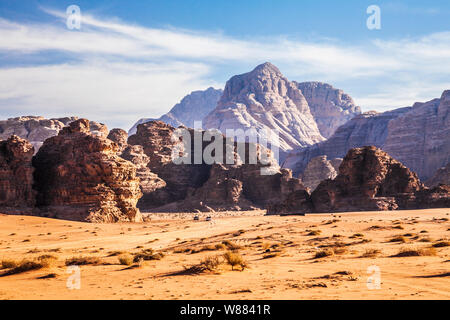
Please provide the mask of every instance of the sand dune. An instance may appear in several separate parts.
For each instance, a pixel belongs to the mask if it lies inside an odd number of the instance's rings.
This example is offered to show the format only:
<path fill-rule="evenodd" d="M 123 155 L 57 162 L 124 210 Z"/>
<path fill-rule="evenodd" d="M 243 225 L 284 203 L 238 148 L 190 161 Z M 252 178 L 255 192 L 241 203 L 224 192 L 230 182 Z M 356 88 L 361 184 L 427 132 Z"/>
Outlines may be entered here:
<path fill-rule="evenodd" d="M 450 299 L 450 248 L 444 245 L 450 240 L 450 208 L 411 211 L 346 213 L 283 217 L 265 216 L 263 212 L 250 212 L 239 215 L 225 214 L 214 217 L 212 222 L 205 221 L 206 215 L 202 215 L 200 221 L 193 221 L 191 214 L 163 214 L 151 215 L 152 221 L 140 224 L 91 224 L 34 217 L 0 215 L 0 261 L 30 259 L 49 254 L 57 258 L 46 268 L 8 275 L 11 268 L 0 269 L 0 299 Z M 230 266 L 222 263 L 214 272 L 188 273 L 182 271 L 210 256 L 221 256 L 228 250 L 219 246 L 225 240 L 241 247 L 237 252 L 247 261 L 248 269 L 232 271 Z M 81 265 L 81 289 L 67 289 L 68 274 L 65 260 L 74 257 L 98 257 L 96 265 Z M 138 266 L 121 265 L 117 256 L 125 253 L 136 254 L 149 247 L 165 256 L 160 260 L 144 261 Z M 377 266 L 380 271 L 381 288 L 370 290 L 367 285 L 369 266 Z M 403 255 L 419 254 L 417 256 L 395 257 L 398 253 L 406 251 Z M 326 256 L 314 258 L 318 252 Z"/>

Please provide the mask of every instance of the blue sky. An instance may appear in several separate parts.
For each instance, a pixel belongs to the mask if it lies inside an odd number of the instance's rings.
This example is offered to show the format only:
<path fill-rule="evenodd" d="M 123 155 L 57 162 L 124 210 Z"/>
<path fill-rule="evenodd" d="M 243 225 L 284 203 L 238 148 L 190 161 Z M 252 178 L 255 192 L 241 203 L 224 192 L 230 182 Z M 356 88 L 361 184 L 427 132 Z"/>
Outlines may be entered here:
<path fill-rule="evenodd" d="M 348 0 L 344 1 L 258 0 L 229 1 L 207 0 L 102 1 L 98 0 L 76 1 L 0 0 L 0 118 L 29 114 L 39 114 L 47 117 L 76 115 L 107 123 L 111 127 L 129 128 L 137 119 L 144 117 L 156 117 L 166 112 L 186 94 L 209 86 L 222 87 L 231 76 L 249 71 L 261 62 L 272 61 L 290 80 L 303 81 L 314 80 L 328 82 L 350 94 L 365 112 L 373 109 L 381 111 L 439 97 L 443 90 L 450 89 L 450 1 L 380 1 Z M 81 30 L 67 30 L 65 9 L 72 4 L 79 5 L 82 15 Z M 370 30 L 366 27 L 367 7 L 374 4 L 381 8 L 381 30 Z"/>

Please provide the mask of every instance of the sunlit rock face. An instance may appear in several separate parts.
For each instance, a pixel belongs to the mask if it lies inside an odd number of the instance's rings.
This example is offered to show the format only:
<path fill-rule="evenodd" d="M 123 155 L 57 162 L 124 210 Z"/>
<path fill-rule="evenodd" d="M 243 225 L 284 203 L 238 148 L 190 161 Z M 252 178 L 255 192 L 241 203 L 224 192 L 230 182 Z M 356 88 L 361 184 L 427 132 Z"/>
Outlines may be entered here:
<path fill-rule="evenodd" d="M 47 139 L 33 160 L 35 182 L 34 186 L 37 192 L 37 205 L 41 211 L 41 215 L 70 220 L 106 223 L 125 221 L 143 221 L 140 212 L 136 205 L 142 195 L 136 173 L 136 166 L 120 157 L 118 154 L 120 150 L 116 143 L 106 138 L 91 133 L 90 122 L 84 118 L 70 123 L 68 127 L 62 129 L 57 136 Z"/>

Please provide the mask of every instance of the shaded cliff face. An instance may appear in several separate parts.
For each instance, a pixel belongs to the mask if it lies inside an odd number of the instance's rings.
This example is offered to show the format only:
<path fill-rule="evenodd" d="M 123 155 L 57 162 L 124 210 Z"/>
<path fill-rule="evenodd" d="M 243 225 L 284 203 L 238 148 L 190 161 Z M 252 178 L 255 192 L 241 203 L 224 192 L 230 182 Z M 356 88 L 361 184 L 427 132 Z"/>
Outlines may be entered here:
<path fill-rule="evenodd" d="M 27 141 L 17 136 L 12 136 L 8 139 L 0 142 L 0 207 L 5 208 L 32 208 L 35 203 L 35 194 L 32 189 L 33 179 L 33 169 L 31 162 L 33 156 L 34 150 L 33 146 Z"/>
<path fill-rule="evenodd" d="M 357 116 L 340 127 L 336 131 L 327 141 L 293 152 L 288 156 L 283 166 L 292 169 L 295 175 L 302 173 L 311 159 L 318 156 L 325 155 L 329 158 L 336 158 L 343 157 L 349 149 L 368 145 L 372 145 L 381 148 L 415 172 L 424 180 L 430 178 L 438 168 L 445 166 L 450 160 L 450 118 L 449 114 L 450 106 L 450 91 L 445 91 L 440 99 L 435 99 L 425 103 L 417 103 L 412 107 L 402 108 L 382 113 L 366 113 Z"/>
<path fill-rule="evenodd" d="M 316 157 L 325 155 L 328 159 L 343 158 L 350 149 L 370 145 L 378 147 L 382 147 L 386 140 L 388 133 L 388 126 L 390 121 L 409 111 L 412 108 L 402 108 L 382 113 L 370 112 L 356 116 L 346 123 L 338 128 L 334 134 L 326 141 L 293 152 L 287 157 L 283 167 L 292 169 L 295 175 L 302 174 L 311 160 Z"/>
<path fill-rule="evenodd" d="M 34 146 L 35 152 L 37 152 L 45 140 L 56 135 L 68 124 L 78 119 L 77 117 L 71 117 L 48 119 L 38 116 L 24 116 L 0 121 L 0 139 L 8 139 L 10 136 L 15 135 L 27 140 Z M 93 134 L 104 136 L 108 134 L 107 126 L 96 122 L 92 121 L 90 123 L 90 129 Z"/>
<path fill-rule="evenodd" d="M 280 132 L 280 151 L 286 151 L 300 147 L 304 147 L 324 140 L 310 111 L 307 101 L 295 84 L 286 79 L 276 67 L 268 62 L 257 67 L 251 72 L 233 77 L 227 82 L 224 92 L 215 109 L 205 117 L 203 123 L 205 129 L 218 129 L 225 134 L 227 129 L 250 129 L 248 128 L 275 130 Z M 274 144 L 278 144 L 278 141 L 270 141 Z"/>
<path fill-rule="evenodd" d="M 409 112 L 391 121 L 388 127 L 388 135 L 383 146 L 384 150 L 403 163 L 412 170 L 418 173 L 421 178 L 425 180 L 431 177 L 437 169 L 444 166 L 450 162 L 450 90 L 443 93 L 440 99 L 435 99 L 425 103 L 416 103 Z"/>
<path fill-rule="evenodd" d="M 303 193 L 292 193 L 283 201 L 270 207 L 270 213 L 277 214 L 284 214 L 312 212 L 320 213 L 335 212 L 368 211 L 404 209 L 412 209 L 436 207 L 446 207 L 450 205 L 450 187 L 442 186 L 431 190 L 423 186 L 416 174 L 385 152 L 373 146 L 350 149 L 339 168 L 339 175 L 333 180 L 329 179 L 322 181 L 308 199 Z"/>
<path fill-rule="evenodd" d="M 450 186 L 450 163 L 448 163 L 445 167 L 439 168 L 432 177 L 425 182 L 426 186 L 431 188 L 439 186 L 440 184 L 444 184 Z"/>
<path fill-rule="evenodd" d="M 356 106 L 352 98 L 341 90 L 333 88 L 331 85 L 319 82 L 308 82 L 296 83 L 294 82 L 301 91 L 307 101 L 313 116 L 316 122 L 320 132 L 325 138 L 331 137 L 338 127 L 339 127 L 357 115 L 361 114 L 361 110 L 359 106 Z"/>
<path fill-rule="evenodd" d="M 138 121 L 129 131 L 129 135 L 135 134 L 138 125 L 151 121 L 159 120 L 174 127 L 185 126 L 193 129 L 195 121 L 202 121 L 205 116 L 215 108 L 224 90 L 211 88 L 201 91 L 195 91 L 186 96 L 166 114 L 157 119 L 145 118 Z"/>
<path fill-rule="evenodd" d="M 304 188 L 299 179 L 292 178 L 290 170 L 280 170 L 274 158 L 270 158 L 270 167 L 273 171 L 274 175 L 261 175 L 261 170 L 269 165 L 259 163 L 255 164 L 249 164 L 237 155 L 237 143 L 232 143 L 232 153 L 231 157 L 236 160 L 234 164 L 225 164 L 225 157 L 221 164 L 176 164 L 172 162 L 172 153 L 179 145 L 179 141 L 171 137 L 176 129 L 160 121 L 153 121 L 138 126 L 136 135 L 130 136 L 128 140 L 130 145 L 142 147 L 149 160 L 147 167 L 161 179 L 166 185 L 161 188 L 147 191 L 143 190 L 145 201 L 139 203 L 144 210 L 166 212 L 191 211 L 234 210 L 264 208 L 266 204 L 295 190 Z M 192 155 L 195 147 L 193 137 L 194 131 L 190 129 L 191 141 L 190 150 L 182 150 Z M 200 151 L 204 151 L 210 143 L 206 142 L 201 145 Z M 244 144 L 247 156 L 249 151 L 249 144 Z M 255 150 L 259 154 L 264 151 L 257 146 Z M 197 134 L 204 135 L 205 131 L 197 131 Z"/>
<path fill-rule="evenodd" d="M 139 180 L 136 176 L 136 166 L 118 156 L 119 149 L 117 144 L 108 139 L 93 135 L 90 131 L 89 120 L 81 119 L 71 123 L 61 131 L 57 136 L 47 139 L 33 160 L 35 187 L 37 194 L 37 205 L 42 211 L 42 215 L 71 220 L 97 222 L 142 221 L 142 217 L 135 205 L 142 195 L 139 186 Z"/>

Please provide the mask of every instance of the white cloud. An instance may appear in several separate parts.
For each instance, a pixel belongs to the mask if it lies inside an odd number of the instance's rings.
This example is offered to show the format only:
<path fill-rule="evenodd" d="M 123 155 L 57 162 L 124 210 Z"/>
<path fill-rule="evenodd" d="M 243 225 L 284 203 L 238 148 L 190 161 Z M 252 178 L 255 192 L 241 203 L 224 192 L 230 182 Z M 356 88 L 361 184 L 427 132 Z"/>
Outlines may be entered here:
<path fill-rule="evenodd" d="M 216 70 L 222 68 L 244 72 L 249 70 L 236 69 L 238 65 L 253 67 L 259 62 L 270 61 L 279 66 L 290 79 L 299 81 L 314 80 L 327 81 L 348 91 L 365 110 L 410 105 L 417 100 L 425 100 L 438 97 L 443 90 L 449 88 L 448 75 L 450 71 L 450 32 L 435 33 L 425 37 L 389 40 L 377 40 L 363 44 L 350 46 L 336 41 L 321 40 L 316 42 L 308 42 L 279 37 L 271 37 L 246 40 L 229 37 L 219 33 L 197 32 L 172 28 L 158 29 L 131 25 L 116 19 L 107 20 L 84 14 L 81 31 L 70 31 L 65 26 L 65 14 L 46 9 L 49 14 L 61 19 L 60 24 L 26 23 L 16 23 L 0 18 L 0 53 L 7 53 L 9 57 L 17 54 L 35 56 L 49 51 L 62 53 L 66 58 L 66 62 L 55 62 L 28 67 L 0 69 L 0 115 L 18 115 L 26 113 L 41 113 L 45 115 L 79 115 L 125 127 L 140 117 L 160 116 L 190 91 L 213 85 L 220 88 L 224 85 L 210 79 Z"/>

